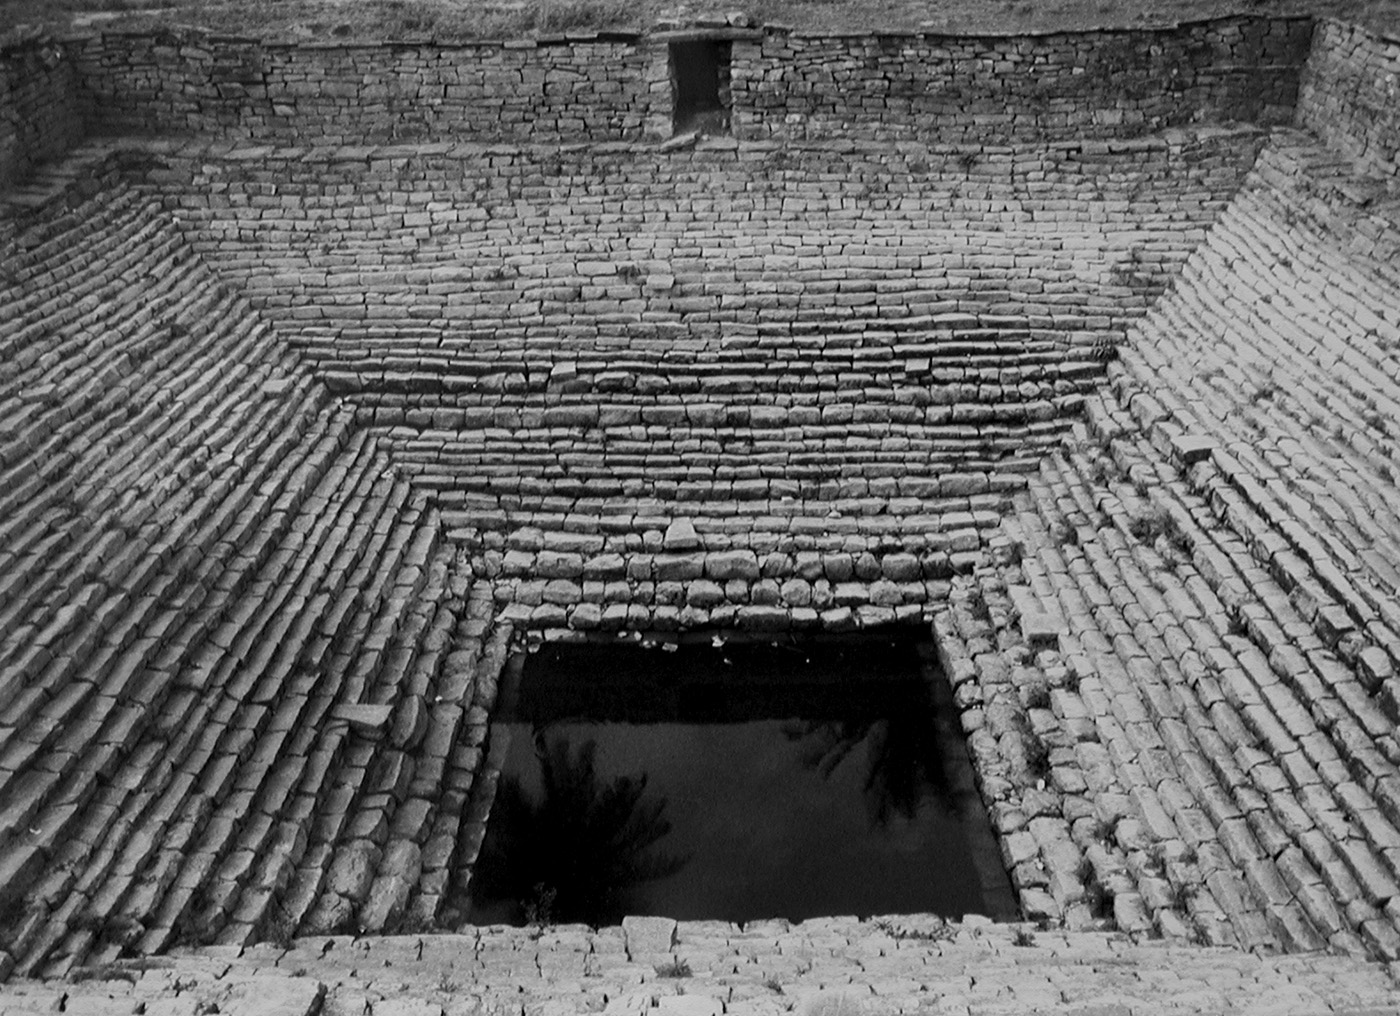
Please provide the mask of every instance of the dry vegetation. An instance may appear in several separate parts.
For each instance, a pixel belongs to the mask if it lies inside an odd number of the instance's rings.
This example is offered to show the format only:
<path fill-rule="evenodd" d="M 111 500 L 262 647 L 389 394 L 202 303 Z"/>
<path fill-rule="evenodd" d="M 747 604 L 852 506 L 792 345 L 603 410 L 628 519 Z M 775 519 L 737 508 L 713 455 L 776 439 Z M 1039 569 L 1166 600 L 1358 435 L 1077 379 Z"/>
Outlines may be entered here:
<path fill-rule="evenodd" d="M 1232 13 L 1313 14 L 1341 17 L 1400 33 L 1400 0 L 1236 0 L 1224 4 L 1210 0 L 746 0 L 432 0 L 0 0 L 0 33 L 39 30 L 61 33 L 98 30 L 197 27 L 218 32 L 312 39 L 424 38 L 451 39 L 518 37 L 604 30 L 634 30 L 742 13 L 760 22 L 820 31 L 920 30 L 994 33 L 1165 24 Z"/>

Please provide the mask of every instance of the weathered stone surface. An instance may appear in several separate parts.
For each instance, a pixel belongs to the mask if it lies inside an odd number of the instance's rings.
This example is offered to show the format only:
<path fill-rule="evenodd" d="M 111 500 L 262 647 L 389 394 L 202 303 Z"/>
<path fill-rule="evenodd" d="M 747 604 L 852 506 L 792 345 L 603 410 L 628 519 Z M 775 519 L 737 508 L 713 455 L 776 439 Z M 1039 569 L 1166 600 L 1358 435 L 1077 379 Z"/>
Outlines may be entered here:
<path fill-rule="evenodd" d="M 707 609 L 722 603 L 726 600 L 725 590 L 718 583 L 702 579 L 690 582 L 686 587 L 686 602 L 690 605 L 698 608 Z"/>
<path fill-rule="evenodd" d="M 273 977 L 255 977 L 231 986 L 230 996 L 219 1005 L 220 1012 L 240 1016 L 315 1016 L 320 1010 L 327 992 L 325 984 L 310 979 Z"/>
<path fill-rule="evenodd" d="M 780 593 L 782 601 L 792 607 L 804 607 L 810 605 L 814 599 L 811 584 L 801 579 L 793 578 L 783 583 L 780 589 Z"/>
<path fill-rule="evenodd" d="M 678 1016 L 720 1016 L 726 1011 L 723 1002 L 718 998 L 708 997 L 700 995 L 687 994 L 685 995 L 663 995 L 657 998 L 655 1012 Z"/>
<path fill-rule="evenodd" d="M 581 555 L 544 550 L 535 555 L 533 573 L 544 578 L 577 578 L 584 574 L 584 562 Z"/>
<path fill-rule="evenodd" d="M 1019 624 L 1022 637 L 1028 645 L 1039 647 L 1053 647 L 1057 645 L 1060 635 L 1066 631 L 1065 621 L 1058 616 L 1039 611 L 1021 613 Z"/>
<path fill-rule="evenodd" d="M 738 626 L 742 629 L 752 631 L 774 632 L 787 630 L 791 624 L 790 612 L 782 608 L 771 606 L 744 606 L 739 608 L 737 615 Z"/>
<path fill-rule="evenodd" d="M 677 922 L 671 919 L 658 917 L 630 916 L 623 919 L 622 927 L 628 955 L 634 960 L 645 960 L 651 957 L 665 956 L 669 954 L 676 941 Z"/>
<path fill-rule="evenodd" d="M 1185 465 L 1191 465 L 1208 458 L 1217 445 L 1214 439 L 1201 435 L 1179 435 L 1172 440 L 1172 454 Z"/>
<path fill-rule="evenodd" d="M 356 729 L 368 733 L 380 733 L 387 729 L 393 710 L 392 704 L 367 704 L 341 703 L 334 707 L 331 713 L 332 718 L 347 722 Z"/>
<path fill-rule="evenodd" d="M 704 571 L 705 556 L 701 554 L 677 555 L 668 554 L 657 556 L 653 562 L 653 573 L 657 581 L 686 581 L 700 578 Z"/>
<path fill-rule="evenodd" d="M 681 517 L 670 522 L 665 531 L 663 538 L 663 546 L 668 551 L 687 551 L 697 549 L 702 545 L 693 525 L 689 519 Z"/>
<path fill-rule="evenodd" d="M 707 577 L 720 581 L 735 579 L 755 582 L 760 576 L 758 559 L 751 551 L 735 551 L 713 552 L 706 555 L 704 567 Z"/>

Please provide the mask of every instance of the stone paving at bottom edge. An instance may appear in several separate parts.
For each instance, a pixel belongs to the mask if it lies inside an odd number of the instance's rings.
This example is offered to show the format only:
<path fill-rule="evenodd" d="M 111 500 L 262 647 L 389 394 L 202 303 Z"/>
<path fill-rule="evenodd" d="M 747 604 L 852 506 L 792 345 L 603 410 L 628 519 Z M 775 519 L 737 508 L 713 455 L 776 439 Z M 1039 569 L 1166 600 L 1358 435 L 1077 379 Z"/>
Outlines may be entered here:
<path fill-rule="evenodd" d="M 220 947 L 81 970 L 67 981 L 14 981 L 0 987 L 0 1015 L 50 1012 L 168 1016 L 564 1016 L 578 1012 L 699 1016 L 796 1013 L 800 1016 L 870 1016 L 887 1013 L 1113 1016 L 1148 1014 L 1340 1014 L 1375 1016 L 1400 1012 L 1400 990 L 1390 967 L 1354 958 L 1327 954 L 1259 955 L 1226 949 L 1132 940 L 1119 933 L 1041 931 L 1028 924 L 993 924 L 973 918 L 951 925 L 929 916 L 862 920 L 846 918 L 732 924 L 629 917 L 620 928 L 568 926 L 539 930 L 491 927 L 455 934 L 371 938 L 321 937 L 297 939 L 288 946 Z"/>

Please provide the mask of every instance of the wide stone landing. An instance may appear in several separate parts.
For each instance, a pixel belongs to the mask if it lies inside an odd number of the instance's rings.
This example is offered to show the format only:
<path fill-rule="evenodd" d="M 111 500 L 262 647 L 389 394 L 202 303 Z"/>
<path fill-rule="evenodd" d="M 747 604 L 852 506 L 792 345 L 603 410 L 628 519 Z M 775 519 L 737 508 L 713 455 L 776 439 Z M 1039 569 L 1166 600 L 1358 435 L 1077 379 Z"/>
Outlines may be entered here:
<path fill-rule="evenodd" d="M 1144 1014 L 1392 1014 L 1400 1005 L 1400 992 L 1387 966 L 1326 953 L 1260 956 L 1229 949 L 1136 942 L 1121 934 L 1035 930 L 1034 926 L 978 921 L 949 925 L 932 916 L 862 920 L 847 918 L 735 924 L 630 918 L 621 927 L 481 928 L 463 934 L 372 938 L 326 937 L 296 939 L 289 947 L 215 947 L 194 953 L 87 968 L 68 981 L 14 981 L 0 988 L 0 1015 L 50 1012 L 195 1016 L 202 1013 L 325 1016 L 561 1016 L 574 1013 L 777 1014 L 790 1012 L 811 1016 L 894 1013 L 1113 1016 Z"/>

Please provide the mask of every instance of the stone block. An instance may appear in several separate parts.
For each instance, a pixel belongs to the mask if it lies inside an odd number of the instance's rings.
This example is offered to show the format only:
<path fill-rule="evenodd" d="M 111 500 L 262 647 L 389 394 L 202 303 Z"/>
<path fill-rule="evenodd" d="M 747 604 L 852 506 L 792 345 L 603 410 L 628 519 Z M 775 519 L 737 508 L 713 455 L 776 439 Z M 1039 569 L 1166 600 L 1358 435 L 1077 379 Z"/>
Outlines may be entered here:
<path fill-rule="evenodd" d="M 665 531 L 662 541 L 663 550 L 672 551 L 687 551 L 701 548 L 701 541 L 691 521 L 686 518 L 677 518 L 670 523 Z"/>
<path fill-rule="evenodd" d="M 599 603 L 585 602 L 575 606 L 569 614 L 569 626 L 576 630 L 593 630 L 601 627 L 603 611 Z"/>
<path fill-rule="evenodd" d="M 812 603 L 813 593 L 811 585 L 807 582 L 798 578 L 792 578 L 783 583 L 780 589 L 781 600 L 792 607 L 806 607 Z"/>
<path fill-rule="evenodd" d="M 744 550 L 732 550 L 707 554 L 705 559 L 704 570 L 707 577 L 720 581 L 735 579 L 753 581 L 759 579 L 760 571 L 758 559 L 752 551 Z"/>
<path fill-rule="evenodd" d="M 717 583 L 706 579 L 700 579 L 689 583 L 685 589 L 686 601 L 689 606 L 704 609 L 708 609 L 727 601 L 724 588 Z"/>
<path fill-rule="evenodd" d="M 571 605 L 581 602 L 582 598 L 582 589 L 577 583 L 564 579 L 553 579 L 546 583 L 543 592 L 543 599 L 546 604 Z"/>
<path fill-rule="evenodd" d="M 920 562 L 915 555 L 906 553 L 887 554 L 881 561 L 881 570 L 884 577 L 895 582 L 907 582 L 919 579 L 922 574 Z"/>
<path fill-rule="evenodd" d="M 1191 465 L 1209 458 L 1211 454 L 1218 445 L 1214 438 L 1202 435 L 1181 434 L 1174 436 L 1171 440 L 1171 451 L 1174 458 L 1186 465 Z"/>
<path fill-rule="evenodd" d="M 380 734 L 386 729 L 392 714 L 392 705 L 387 705 L 342 703 L 335 706 L 331 712 L 331 719 L 349 722 L 353 730 L 365 734 Z"/>
<path fill-rule="evenodd" d="M 776 606 L 783 601 L 778 583 L 772 579 L 760 579 L 752 584 L 749 590 L 749 601 L 757 606 Z M 731 580 L 736 583 L 742 580 Z"/>
<path fill-rule="evenodd" d="M 445 1016 L 442 1006 L 425 1000 L 402 998 L 398 999 L 384 998 L 373 1002 L 371 1006 L 372 1016 Z"/>
<path fill-rule="evenodd" d="M 677 921 L 668 918 L 649 916 L 628 916 L 623 919 L 622 926 L 627 953 L 633 961 L 643 961 L 651 957 L 662 958 L 668 957 L 676 941 Z"/>
<path fill-rule="evenodd" d="M 653 562 L 653 574 L 656 581 L 679 581 L 683 582 L 698 579 L 704 574 L 705 555 L 694 553 L 692 554 L 668 554 L 658 555 Z"/>
<path fill-rule="evenodd" d="M 318 981 L 305 978 L 262 975 L 234 982 L 232 977 L 228 977 L 230 997 L 219 1005 L 219 1011 L 227 1016 L 314 1016 L 321 1010 L 327 991 L 326 986 Z"/>
<path fill-rule="evenodd" d="M 790 618 L 786 609 L 774 606 L 743 606 L 738 609 L 737 614 L 738 627 L 744 630 L 770 632 L 787 630 L 790 626 Z"/>
<path fill-rule="evenodd" d="M 662 995 L 656 1000 L 655 1012 L 672 1016 L 719 1016 L 726 1011 L 721 999 L 697 994 L 686 994 L 684 995 Z"/>

